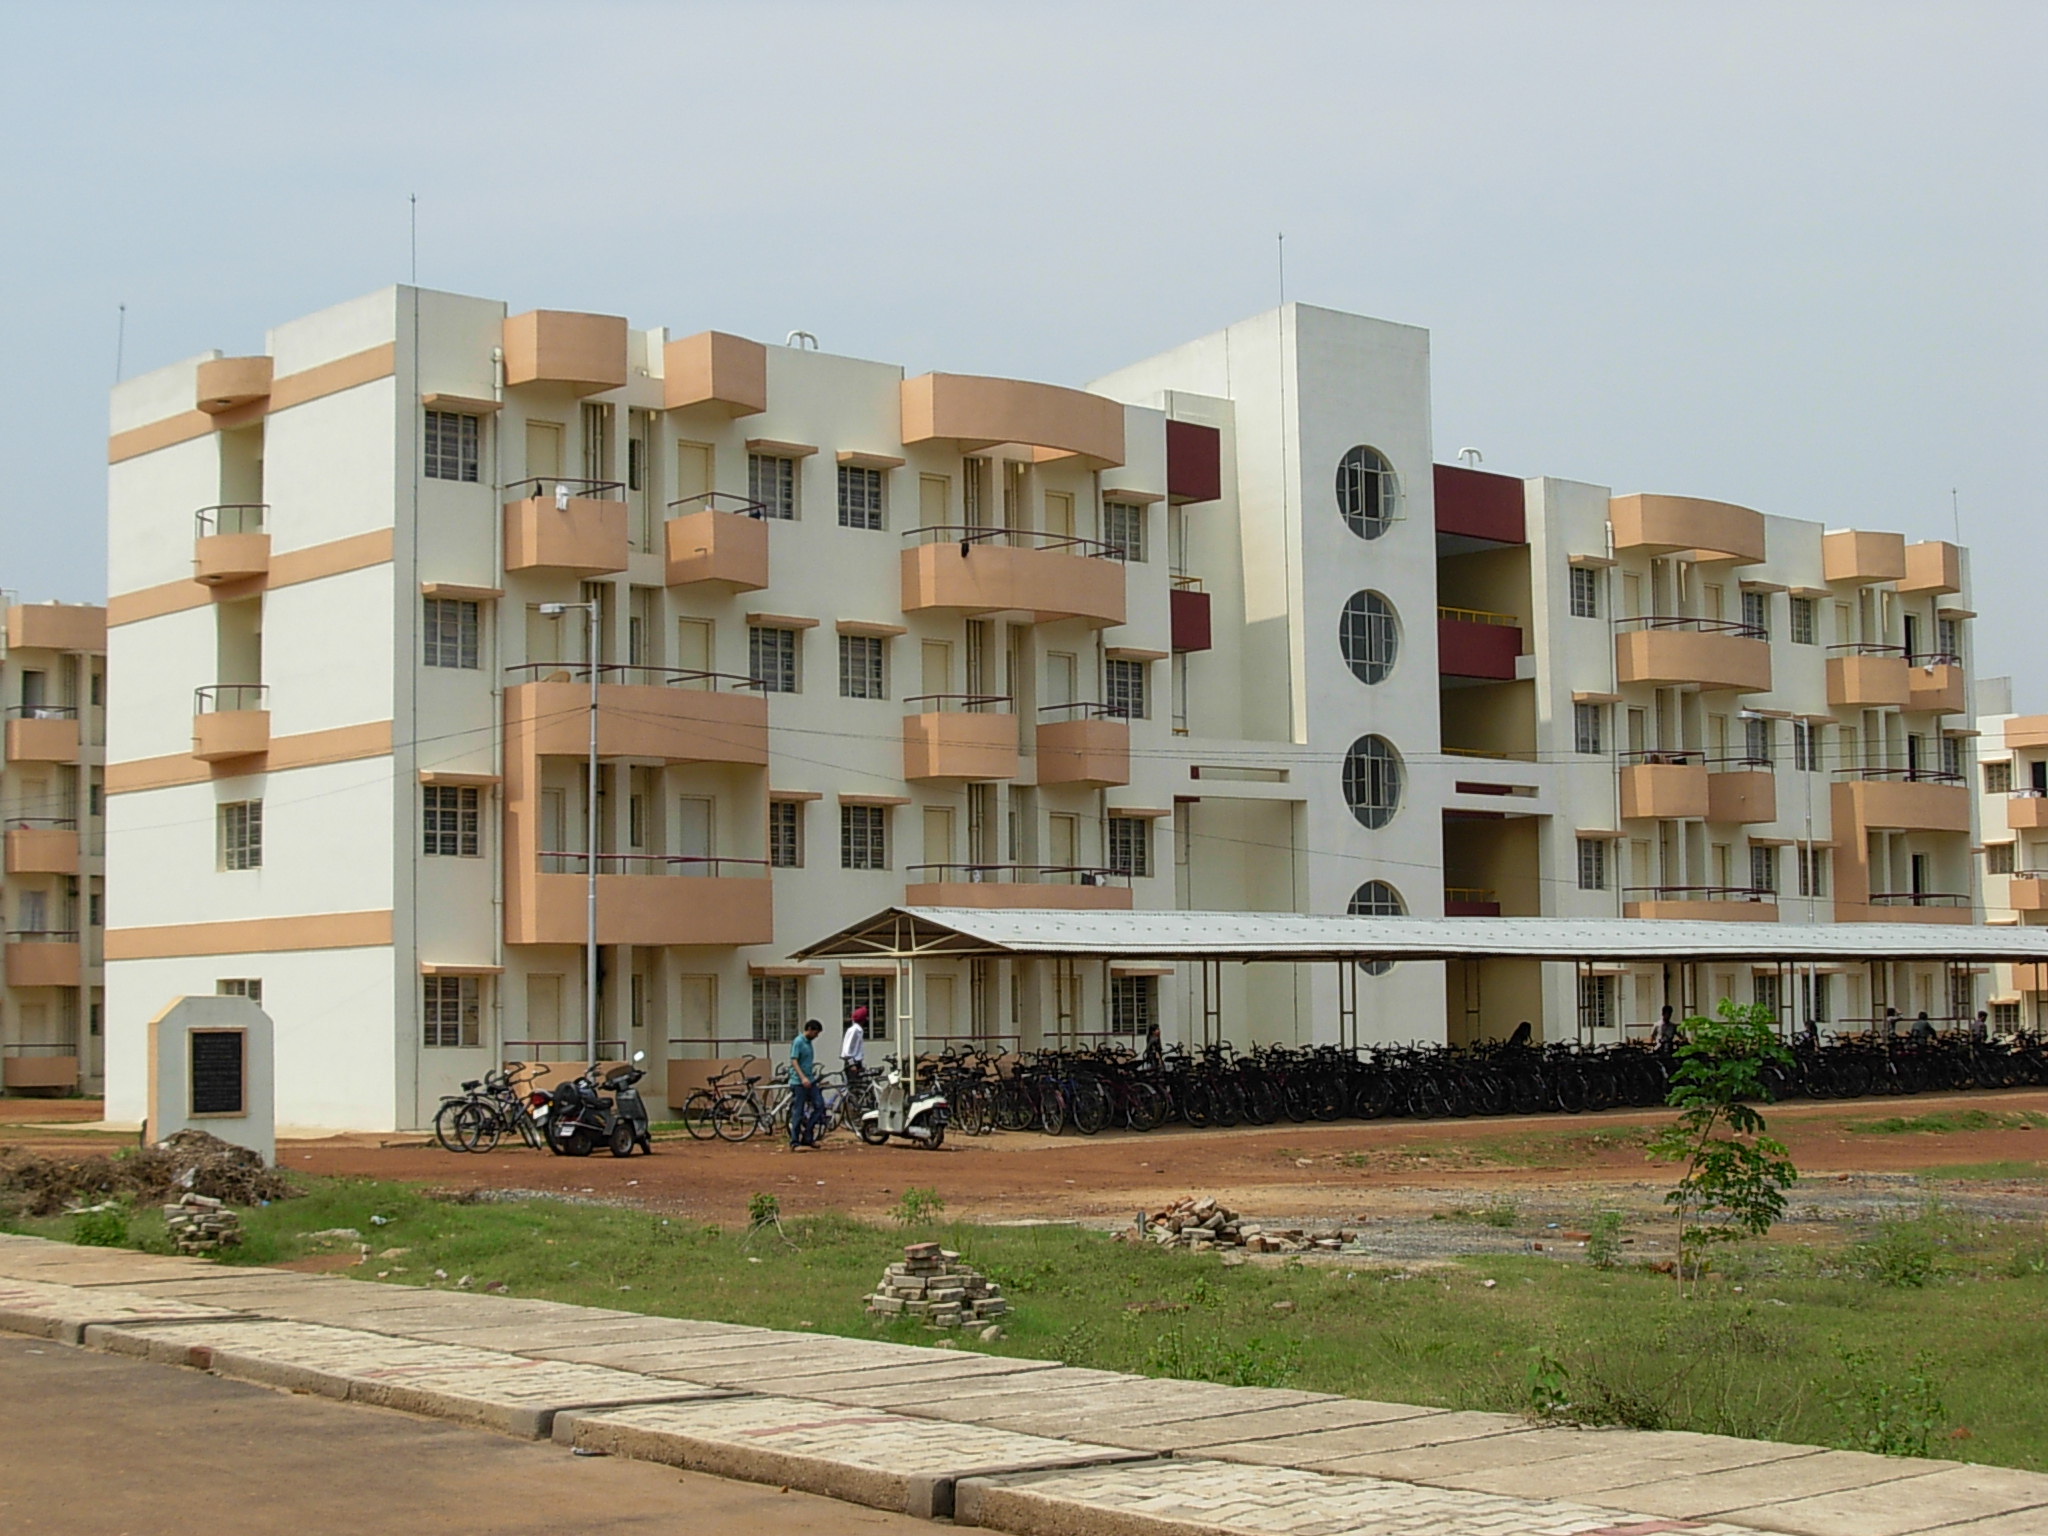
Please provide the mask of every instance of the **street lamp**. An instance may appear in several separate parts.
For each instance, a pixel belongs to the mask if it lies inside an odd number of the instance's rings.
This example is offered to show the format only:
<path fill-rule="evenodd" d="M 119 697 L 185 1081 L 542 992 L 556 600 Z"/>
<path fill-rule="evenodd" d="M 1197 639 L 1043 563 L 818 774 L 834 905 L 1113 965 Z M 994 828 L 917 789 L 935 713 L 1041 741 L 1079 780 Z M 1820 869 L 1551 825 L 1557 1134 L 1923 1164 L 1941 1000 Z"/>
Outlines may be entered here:
<path fill-rule="evenodd" d="M 550 602 L 539 605 L 541 615 L 558 620 L 569 611 L 579 609 L 585 614 L 586 664 L 589 681 L 588 730 L 586 868 L 586 954 L 584 1003 L 587 1055 L 592 1066 L 598 1059 L 598 863 L 598 705 L 597 629 L 600 604 L 595 600 L 579 603 Z M 557 487 L 558 502 L 566 488 Z"/>

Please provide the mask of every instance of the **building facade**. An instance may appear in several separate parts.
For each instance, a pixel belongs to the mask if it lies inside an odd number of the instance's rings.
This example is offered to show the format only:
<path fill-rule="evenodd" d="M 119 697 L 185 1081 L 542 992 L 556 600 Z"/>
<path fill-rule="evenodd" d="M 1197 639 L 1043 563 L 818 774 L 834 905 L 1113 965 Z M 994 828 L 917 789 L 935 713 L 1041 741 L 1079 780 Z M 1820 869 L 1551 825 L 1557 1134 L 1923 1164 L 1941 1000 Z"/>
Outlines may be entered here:
<path fill-rule="evenodd" d="M 1239 967 L 1211 1015 L 1171 967 L 982 962 L 927 966 L 912 1000 L 878 967 L 795 964 L 792 950 L 890 904 L 1297 911 L 1969 920 L 1970 795 L 1948 776 L 1966 632 L 1961 552 L 1723 506 L 1434 464 L 1426 332 L 1295 304 L 1078 388 L 903 369 L 710 332 L 677 337 L 612 318 L 397 287 L 275 329 L 262 357 L 201 356 L 116 389 L 110 447 L 110 658 L 122 691 L 110 746 L 109 1115 L 138 1112 L 144 1022 L 177 994 L 226 989 L 257 994 L 278 1022 L 279 1116 L 297 1126 L 419 1125 L 444 1093 L 499 1059 L 579 1057 L 594 996 L 601 1052 L 647 1051 L 680 1095 L 712 1061 L 777 1050 L 804 1017 L 917 1010 L 920 1035 L 1018 1045 L 1139 1036 L 1154 1019 L 1176 1038 L 1422 1040 L 1647 1024 L 1664 998 L 1752 990 L 1749 977 L 1574 977 L 1570 966 L 1401 966 L 1360 978 L 1354 1026 L 1328 967 Z M 1828 1017 L 1868 1010 L 1930 981 L 1894 975 L 1819 981 Z M 582 953 L 593 859 L 600 966 L 591 992 Z"/>
<path fill-rule="evenodd" d="M 1976 710 L 1975 773 L 1981 843 L 1980 881 L 1985 920 L 1993 924 L 2039 925 L 2048 922 L 2048 763 L 2048 716 L 2017 714 L 2013 708 L 2011 679 L 1978 680 L 1973 697 Z M 1995 965 L 1985 1006 L 1989 1023 L 1999 1030 L 2041 1030 L 2048 1007 L 2048 974 L 2038 965 Z"/>

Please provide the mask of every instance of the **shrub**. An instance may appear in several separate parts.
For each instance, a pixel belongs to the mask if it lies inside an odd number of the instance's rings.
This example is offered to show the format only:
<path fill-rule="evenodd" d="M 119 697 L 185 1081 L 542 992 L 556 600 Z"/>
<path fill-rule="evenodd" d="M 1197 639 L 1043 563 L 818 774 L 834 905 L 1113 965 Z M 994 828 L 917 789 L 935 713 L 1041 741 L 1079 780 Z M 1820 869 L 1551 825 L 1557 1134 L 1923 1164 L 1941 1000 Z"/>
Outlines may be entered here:
<path fill-rule="evenodd" d="M 766 1226 L 779 1224 L 780 1216 L 779 1198 L 774 1193 L 758 1192 L 750 1196 L 747 1207 L 750 1231 Z"/>
<path fill-rule="evenodd" d="M 1894 1456 L 1928 1457 L 1932 1438 L 1946 1419 L 1946 1410 L 1930 1356 L 1917 1354 L 1898 1380 L 1884 1374 L 1868 1349 L 1837 1348 L 1844 1372 L 1844 1384 L 1828 1394 L 1828 1400 L 1845 1427 L 1837 1448 Z"/>
<path fill-rule="evenodd" d="M 926 1224 L 944 1211 L 946 1203 L 934 1188 L 906 1187 L 891 1211 L 891 1216 L 899 1225 L 910 1226 Z"/>
<path fill-rule="evenodd" d="M 1596 1268 L 1611 1269 L 1616 1267 L 1621 1257 L 1622 1216 L 1619 1211 L 1608 1210 L 1597 1213 L 1590 1224 L 1586 1246 L 1587 1261 Z"/>
<path fill-rule="evenodd" d="M 128 1243 L 128 1211 L 117 1202 L 108 1202 L 81 1209 L 73 1213 L 72 1242 L 81 1246 L 121 1247 Z"/>

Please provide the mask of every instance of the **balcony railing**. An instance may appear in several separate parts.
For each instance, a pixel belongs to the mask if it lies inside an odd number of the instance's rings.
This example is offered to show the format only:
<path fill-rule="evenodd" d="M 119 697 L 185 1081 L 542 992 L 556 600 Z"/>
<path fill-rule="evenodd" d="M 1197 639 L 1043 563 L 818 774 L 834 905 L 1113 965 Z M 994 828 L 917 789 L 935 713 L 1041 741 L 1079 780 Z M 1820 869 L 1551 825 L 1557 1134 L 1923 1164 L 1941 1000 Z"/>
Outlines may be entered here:
<path fill-rule="evenodd" d="M 1039 713 L 1043 716 L 1052 715 L 1056 721 L 1103 720 L 1125 722 L 1133 718 L 1128 706 L 1090 701 L 1077 701 L 1066 703 L 1040 706 Z"/>
<path fill-rule="evenodd" d="M 1710 758 L 1706 760 L 1710 772 L 1719 773 L 1748 772 L 1775 772 L 1775 760 L 1766 756 L 1753 756 L 1744 754 Z"/>
<path fill-rule="evenodd" d="M 1832 770 L 1837 782 L 1874 781 L 1922 783 L 1959 786 L 1966 781 L 1961 771 L 1919 767 L 1889 768 L 1867 768 L 1851 767 Z"/>
<path fill-rule="evenodd" d="M 1873 907 L 1956 909 L 1969 909 L 1973 900 L 1967 893 L 1927 892 L 1873 892 L 1868 899 L 1868 904 Z"/>
<path fill-rule="evenodd" d="M 1692 749 L 1643 749 L 1618 753 L 1617 760 L 1624 765 L 1683 766 L 1700 766 L 1706 762 L 1704 752 Z"/>
<path fill-rule="evenodd" d="M 1718 635 L 1748 639 L 1765 640 L 1769 637 L 1764 627 L 1737 621 L 1670 615 L 1658 615 L 1617 619 L 1614 624 L 1617 631 L 1685 632 Z"/>
<path fill-rule="evenodd" d="M 943 713 L 1010 713 L 1013 700 L 1010 696 L 975 694 L 934 693 L 907 697 L 902 701 L 909 709 L 912 714 Z"/>
<path fill-rule="evenodd" d="M 507 1040 L 502 1042 L 500 1055 L 508 1062 L 587 1062 L 585 1039 Z M 626 1040 L 600 1039 L 597 1043 L 599 1061 L 625 1060 L 628 1049 Z"/>
<path fill-rule="evenodd" d="M 1103 866 L 1066 866 L 945 862 L 910 865 L 905 870 L 909 884 L 1046 884 L 1129 887 L 1130 873 Z"/>
<path fill-rule="evenodd" d="M 1169 578 L 1171 591 L 1180 591 L 1201 592 L 1205 590 L 1202 578 L 1175 572 Z"/>
<path fill-rule="evenodd" d="M 1622 888 L 1624 901 L 1733 902 L 1764 904 L 1777 904 L 1779 893 L 1772 888 L 1701 885 L 1678 885 L 1674 886 L 1633 886 Z"/>
<path fill-rule="evenodd" d="M 671 518 L 707 511 L 719 511 L 760 521 L 770 517 L 767 503 L 734 493 L 709 491 L 667 503 L 666 510 Z"/>
<path fill-rule="evenodd" d="M 1123 560 L 1126 553 L 1121 546 L 1075 535 L 1028 529 L 978 525 L 933 525 L 907 530 L 902 535 L 918 544 L 959 543 L 964 554 L 972 545 L 990 543 L 1095 558 Z"/>
<path fill-rule="evenodd" d="M 1904 645 L 1875 642 L 1849 642 L 1829 645 L 1827 649 L 1830 655 L 1843 656 L 1894 657 L 1912 660 Z"/>
<path fill-rule="evenodd" d="M 220 535 L 259 534 L 266 531 L 268 504 L 253 503 L 249 504 L 225 504 L 198 509 L 195 515 L 195 537 L 204 538 Z"/>
<path fill-rule="evenodd" d="M 79 940 L 79 932 L 74 929 L 37 929 L 33 930 L 8 930 L 5 938 L 9 944 L 32 944 L 39 943 L 62 944 L 76 944 Z"/>
<path fill-rule="evenodd" d="M 697 878 L 766 878 L 770 867 L 767 859 L 718 856 L 600 853 L 595 857 L 598 875 Z M 588 874 L 591 857 L 582 851 L 543 851 L 538 854 L 541 874 Z"/>
<path fill-rule="evenodd" d="M 517 480 L 506 485 L 503 490 L 513 500 L 547 500 L 558 497 L 564 490 L 571 500 L 625 501 L 626 485 L 620 481 L 558 476 L 538 476 Z"/>
<path fill-rule="evenodd" d="M 7 718 L 26 720 L 76 720 L 80 714 L 76 706 L 48 704 L 24 704 L 10 707 L 6 711 Z"/>
<path fill-rule="evenodd" d="M 737 674 L 626 663 L 599 663 L 596 668 L 600 686 L 620 685 L 673 687 L 696 691 L 730 691 L 759 690 L 764 686 L 761 680 Z M 506 667 L 516 682 L 572 682 L 588 684 L 592 672 L 588 662 L 529 662 Z"/>
<path fill-rule="evenodd" d="M 255 684 L 214 684 L 195 689 L 194 715 L 266 710 L 267 685 Z"/>
<path fill-rule="evenodd" d="M 1452 622 L 1475 624 L 1512 628 L 1521 628 L 1521 620 L 1515 615 L 1492 611 L 1453 606 L 1439 605 L 1437 611 L 1439 619 Z"/>
<path fill-rule="evenodd" d="M 76 830 L 79 822 L 74 818 L 68 817 L 13 817 L 5 819 L 6 830 Z"/>
<path fill-rule="evenodd" d="M 1928 668 L 1939 666 L 1962 666 L 1962 658 L 1955 653 L 1939 651 L 1931 652 L 1906 652 L 1906 658 L 1910 666 Z"/>

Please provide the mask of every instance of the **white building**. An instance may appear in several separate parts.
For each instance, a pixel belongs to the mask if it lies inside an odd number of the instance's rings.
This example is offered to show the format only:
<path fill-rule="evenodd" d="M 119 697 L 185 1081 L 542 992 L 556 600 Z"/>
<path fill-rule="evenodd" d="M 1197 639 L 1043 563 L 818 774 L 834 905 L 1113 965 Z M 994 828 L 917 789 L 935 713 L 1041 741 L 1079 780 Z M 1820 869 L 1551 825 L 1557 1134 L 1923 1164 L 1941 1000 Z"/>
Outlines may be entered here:
<path fill-rule="evenodd" d="M 1985 920 L 1993 924 L 2039 925 L 2048 922 L 2048 715 L 2017 715 L 2012 708 L 2012 680 L 1997 678 L 1977 681 L 1973 701 L 1977 712 L 1976 785 L 1982 844 L 1981 886 Z M 1989 996 L 1983 1000 L 1991 1024 L 1998 1029 L 2041 1029 L 2048 978 L 2042 966 L 2000 965 L 1994 967 Z"/>
<path fill-rule="evenodd" d="M 589 603 L 598 633 L 600 1036 L 607 1052 L 645 1048 L 681 1092 L 713 1060 L 775 1049 L 802 1017 L 894 1009 L 881 973 L 791 963 L 794 948 L 889 904 L 1639 915 L 1968 920 L 1969 794 L 1948 780 L 1965 629 L 1960 552 L 1693 501 L 1434 465 L 1424 331 L 1295 305 L 1075 389 L 936 373 L 588 316 L 397 287 L 275 329 L 261 358 L 200 357 L 117 388 L 110 456 L 110 660 L 121 689 L 110 748 L 109 1115 L 139 1112 L 142 1022 L 180 992 L 255 990 L 278 1021 L 279 1114 L 294 1125 L 389 1127 L 423 1122 L 442 1093 L 496 1060 L 582 1052 Z M 1036 1044 L 1142 1030 L 1200 1037 L 1195 989 L 1169 971 L 980 962 L 932 967 L 918 1004 L 923 1034 Z M 1361 982 L 1364 1039 L 1467 1039 L 1534 1018 L 1552 1035 L 1654 1019 L 1665 977 L 1602 978 L 1577 998 L 1569 966 L 1402 966 Z M 1226 972 L 1223 1031 L 1239 1041 L 1336 1039 L 1339 1001 L 1327 966 Z M 1891 974 L 1830 985 L 1832 1015 L 1910 1000 L 1932 977 Z M 1747 977 L 1690 977 L 1687 999 L 1749 989 Z"/>

